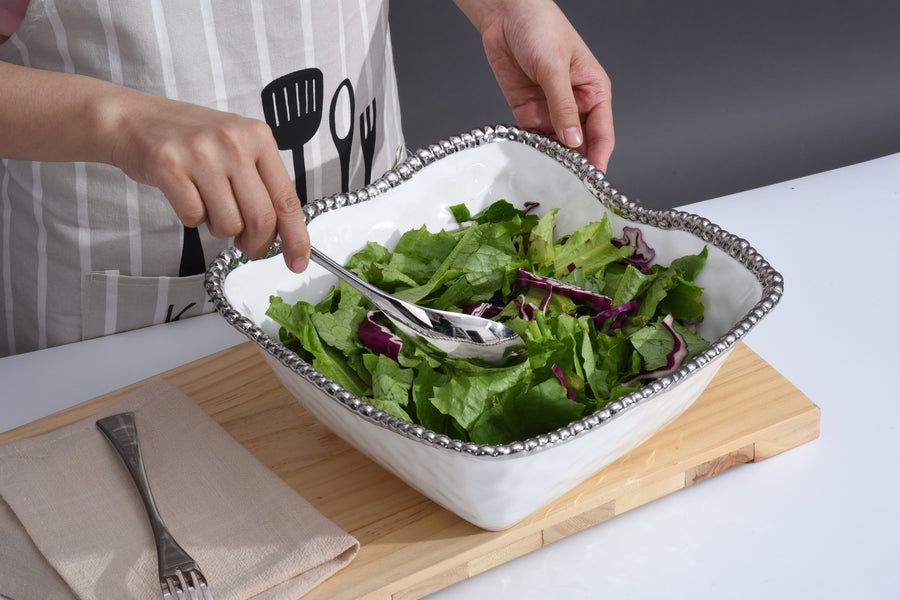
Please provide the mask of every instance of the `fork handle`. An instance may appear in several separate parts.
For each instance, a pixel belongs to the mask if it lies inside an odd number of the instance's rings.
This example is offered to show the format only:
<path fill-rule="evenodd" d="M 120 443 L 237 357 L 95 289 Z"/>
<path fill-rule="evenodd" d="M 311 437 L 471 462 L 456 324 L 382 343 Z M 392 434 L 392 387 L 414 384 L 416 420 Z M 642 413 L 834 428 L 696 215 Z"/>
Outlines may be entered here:
<path fill-rule="evenodd" d="M 133 413 L 128 412 L 114 415 L 99 420 L 95 423 L 112 445 L 123 462 L 137 489 L 147 513 L 156 543 L 160 568 L 175 563 L 182 563 L 186 560 L 193 562 L 187 554 L 176 541 L 165 525 L 155 503 L 143 462 Z"/>

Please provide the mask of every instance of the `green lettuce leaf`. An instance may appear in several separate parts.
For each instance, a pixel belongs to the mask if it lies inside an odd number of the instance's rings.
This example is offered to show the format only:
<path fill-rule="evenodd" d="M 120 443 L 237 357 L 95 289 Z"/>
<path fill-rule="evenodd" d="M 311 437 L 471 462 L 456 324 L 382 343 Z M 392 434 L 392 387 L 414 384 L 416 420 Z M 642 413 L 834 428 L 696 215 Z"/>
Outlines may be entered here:
<path fill-rule="evenodd" d="M 414 373 L 411 369 L 404 369 L 395 361 L 382 355 L 367 354 L 363 358 L 366 369 L 370 372 L 372 381 L 372 397 L 368 400 L 378 408 L 383 411 L 408 421 L 412 420 L 406 409 L 409 402 L 410 392 L 413 383 Z"/>
<path fill-rule="evenodd" d="M 293 335 L 302 346 L 312 357 L 311 365 L 328 377 L 336 381 L 352 393 L 361 397 L 369 393 L 369 387 L 356 370 L 349 364 L 346 356 L 338 350 L 328 346 L 320 337 L 314 325 L 311 315 L 315 308 L 310 304 L 302 301 L 289 306 L 280 297 L 274 296 L 270 298 L 270 306 L 266 314 Z"/>
<path fill-rule="evenodd" d="M 511 367 L 485 368 L 450 373 L 447 384 L 434 389 L 433 404 L 443 414 L 451 416 L 463 427 L 468 429 L 475 421 L 491 404 L 502 403 L 526 390 L 531 377 L 527 361 Z"/>
<path fill-rule="evenodd" d="M 500 444 L 507 443 L 511 440 L 524 440 L 565 426 L 583 416 L 584 406 L 567 398 L 566 391 L 557 381 L 548 379 L 533 387 L 523 394 L 518 394 L 503 402 L 494 403 L 484 411 L 472 425 L 470 431 L 471 441 L 481 444 Z"/>

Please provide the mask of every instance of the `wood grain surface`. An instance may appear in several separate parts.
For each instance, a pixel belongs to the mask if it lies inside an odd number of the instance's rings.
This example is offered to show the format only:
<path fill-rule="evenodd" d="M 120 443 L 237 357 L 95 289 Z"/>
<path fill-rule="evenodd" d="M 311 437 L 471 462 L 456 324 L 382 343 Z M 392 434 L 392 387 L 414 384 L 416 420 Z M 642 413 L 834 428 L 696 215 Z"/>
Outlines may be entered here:
<path fill-rule="evenodd" d="M 738 345 L 702 396 L 681 417 L 638 448 L 507 531 L 490 532 L 479 529 L 425 498 L 351 447 L 312 418 L 278 381 L 251 341 L 158 375 L 176 384 L 244 446 L 327 516 L 361 541 L 361 550 L 353 563 L 304 597 L 310 599 L 416 599 L 641 505 L 743 463 L 756 462 L 819 437 L 820 408 L 744 344 Z M 91 415 L 144 383 L 140 382 L 1 434 L 0 444 L 47 432 Z"/>

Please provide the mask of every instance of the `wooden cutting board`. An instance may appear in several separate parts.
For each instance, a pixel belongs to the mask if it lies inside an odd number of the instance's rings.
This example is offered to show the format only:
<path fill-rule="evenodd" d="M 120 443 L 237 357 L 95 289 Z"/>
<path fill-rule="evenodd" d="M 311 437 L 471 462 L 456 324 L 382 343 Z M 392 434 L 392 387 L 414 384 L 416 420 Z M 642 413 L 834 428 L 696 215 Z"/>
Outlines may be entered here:
<path fill-rule="evenodd" d="M 315 589 L 303 599 L 416 599 L 624 512 L 743 463 L 756 462 L 819 437 L 820 409 L 743 343 L 738 345 L 702 396 L 680 418 L 637 449 L 512 528 L 501 532 L 482 531 L 427 499 L 352 448 L 313 419 L 278 381 L 251 341 L 159 375 L 177 385 L 240 442 L 323 513 L 361 542 L 361 552 L 348 567 Z M 138 383 L 2 434 L 0 444 L 47 432 L 89 416 L 142 384 Z"/>

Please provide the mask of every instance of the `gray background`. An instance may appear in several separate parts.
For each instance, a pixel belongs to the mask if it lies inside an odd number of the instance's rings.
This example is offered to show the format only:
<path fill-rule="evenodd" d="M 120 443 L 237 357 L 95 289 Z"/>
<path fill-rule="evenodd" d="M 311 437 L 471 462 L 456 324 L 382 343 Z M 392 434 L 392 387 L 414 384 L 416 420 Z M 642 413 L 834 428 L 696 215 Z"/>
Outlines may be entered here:
<path fill-rule="evenodd" d="M 779 0 L 745 1 L 558 0 L 559 4 L 612 78 L 617 144 L 607 174 L 614 185 L 633 199 L 655 209 L 683 205 L 900 152 L 900 1 Z M 480 36 L 450 0 L 391 0 L 390 17 L 407 145 L 413 150 L 482 125 L 514 122 L 484 57 Z"/>

